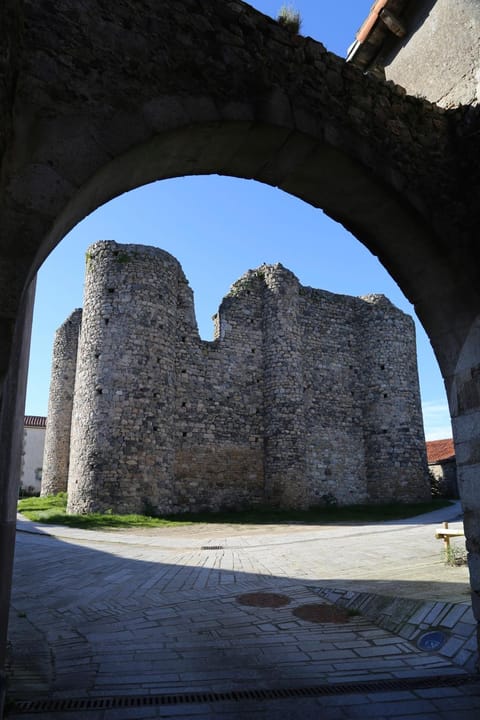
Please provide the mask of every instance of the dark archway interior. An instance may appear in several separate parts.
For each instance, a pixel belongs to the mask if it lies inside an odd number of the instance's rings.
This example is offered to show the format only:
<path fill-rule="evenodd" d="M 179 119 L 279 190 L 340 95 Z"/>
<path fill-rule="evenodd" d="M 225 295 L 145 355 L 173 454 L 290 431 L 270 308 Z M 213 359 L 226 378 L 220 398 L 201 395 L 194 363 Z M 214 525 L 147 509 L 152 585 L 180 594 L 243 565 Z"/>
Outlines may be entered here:
<path fill-rule="evenodd" d="M 182 176 L 205 174 L 226 175 L 255 180 L 277 187 L 323 211 L 346 228 L 376 256 L 395 280 L 416 309 L 430 336 L 440 334 L 449 318 L 444 315 L 427 318 L 428 313 L 422 311 L 425 294 L 429 303 L 435 302 L 436 287 L 443 297 L 449 288 L 453 291 L 450 275 L 451 268 L 441 256 L 436 263 L 432 261 L 436 238 L 434 233 L 418 210 L 345 152 L 324 143 L 318 143 L 303 133 L 263 125 L 255 126 L 237 123 L 183 128 L 162 134 L 116 158 L 105 166 L 72 197 L 61 212 L 39 248 L 30 272 L 32 277 L 47 255 L 73 226 L 102 204 L 128 191 L 153 181 Z M 415 280 L 422 275 L 422 288 Z"/>

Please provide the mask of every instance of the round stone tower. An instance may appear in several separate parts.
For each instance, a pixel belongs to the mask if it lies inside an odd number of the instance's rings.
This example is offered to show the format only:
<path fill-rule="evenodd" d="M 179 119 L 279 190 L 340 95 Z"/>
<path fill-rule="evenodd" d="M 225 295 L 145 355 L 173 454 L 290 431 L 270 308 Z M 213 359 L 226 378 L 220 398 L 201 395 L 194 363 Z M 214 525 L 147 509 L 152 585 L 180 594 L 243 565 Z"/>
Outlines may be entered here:
<path fill-rule="evenodd" d="M 88 250 L 82 326 L 79 344 L 77 374 L 73 412 L 70 469 L 68 485 L 68 511 L 72 513 L 97 512 L 142 512 L 162 508 L 171 496 L 173 483 L 175 403 L 175 345 L 179 288 L 185 281 L 180 265 L 172 256 L 160 249 L 138 245 L 118 245 L 110 240 L 93 244 Z"/>
<path fill-rule="evenodd" d="M 41 491 L 42 496 L 50 495 L 66 491 L 68 478 L 70 446 L 71 422 L 77 358 L 78 341 L 81 324 L 82 310 L 77 308 L 67 319 L 56 332 L 54 341 L 45 443 Z"/>

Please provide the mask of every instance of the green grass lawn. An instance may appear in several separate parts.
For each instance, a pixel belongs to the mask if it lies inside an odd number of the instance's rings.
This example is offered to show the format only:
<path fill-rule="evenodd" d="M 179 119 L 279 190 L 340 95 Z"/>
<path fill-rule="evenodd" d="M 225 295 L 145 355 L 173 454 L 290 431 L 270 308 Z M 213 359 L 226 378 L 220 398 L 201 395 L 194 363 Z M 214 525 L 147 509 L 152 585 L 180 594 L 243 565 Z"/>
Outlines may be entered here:
<path fill-rule="evenodd" d="M 147 527 L 156 527 L 191 524 L 188 522 L 171 522 L 170 519 L 158 518 L 145 515 L 130 514 L 126 515 L 118 515 L 111 513 L 102 514 L 96 513 L 85 515 L 70 515 L 66 513 L 67 497 L 66 493 L 44 497 L 32 497 L 20 499 L 18 503 L 18 511 L 31 520 L 43 523 L 65 525 L 71 527 L 90 529 L 105 529 Z"/>
<path fill-rule="evenodd" d="M 200 523 L 255 524 L 287 523 L 292 522 L 310 524 L 353 523 L 378 522 L 389 520 L 404 519 L 449 506 L 452 501 L 444 500 L 437 500 L 427 503 L 404 505 L 397 504 L 375 505 L 361 505 L 342 507 L 328 507 L 316 508 L 305 511 L 274 510 L 265 508 L 235 512 L 184 514 L 165 517 L 156 517 L 135 514 L 127 515 L 106 514 L 70 515 L 66 514 L 66 493 L 61 493 L 55 496 L 23 498 L 18 502 L 18 511 L 31 520 L 44 523 L 57 524 L 86 529 L 105 529 L 147 527 L 168 527 Z"/>

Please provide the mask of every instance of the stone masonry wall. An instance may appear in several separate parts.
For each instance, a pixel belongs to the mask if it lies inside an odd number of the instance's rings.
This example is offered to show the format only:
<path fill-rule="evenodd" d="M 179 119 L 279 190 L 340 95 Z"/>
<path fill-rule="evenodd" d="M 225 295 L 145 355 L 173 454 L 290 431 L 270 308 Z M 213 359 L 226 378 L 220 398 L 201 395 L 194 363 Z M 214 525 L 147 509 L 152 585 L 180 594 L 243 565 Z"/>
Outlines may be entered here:
<path fill-rule="evenodd" d="M 80 331 L 82 316 L 82 310 L 76 309 L 57 331 L 54 338 L 52 364 L 44 454 L 41 490 L 41 495 L 48 495 L 66 491 L 68 480 L 72 412 L 77 361 L 78 340 Z"/>
<path fill-rule="evenodd" d="M 76 377 L 68 487 L 70 512 L 106 511 L 139 512 L 154 510 L 164 513 L 248 507 L 265 504 L 277 507 L 305 508 L 329 503 L 348 504 L 391 501 L 408 502 L 430 497 L 419 397 L 413 322 L 382 296 L 354 298 L 303 287 L 291 272 L 277 263 L 249 271 L 233 285 L 215 317 L 215 340 L 207 343 L 199 338 L 194 312 L 192 292 L 178 262 L 166 252 L 150 247 L 99 242 L 88 250 L 83 316 Z"/>
<path fill-rule="evenodd" d="M 118 512 L 136 512 L 168 505 L 172 492 L 172 471 L 174 458 L 175 402 L 175 339 L 177 324 L 178 289 L 183 277 L 179 263 L 170 255 L 154 248 L 131 245 L 120 246 L 112 242 L 99 242 L 89 248 L 87 259 L 82 327 L 79 344 L 77 373 L 72 421 L 71 455 L 68 485 L 68 509 L 73 512 L 104 511 L 111 508 Z"/>
<path fill-rule="evenodd" d="M 266 496 L 273 505 L 306 508 L 311 504 L 305 490 L 305 418 L 303 410 L 302 355 L 302 335 L 300 323 L 300 308 L 299 283 L 294 275 L 279 265 L 263 267 L 264 292 L 264 386 L 265 408 L 265 486 Z"/>
<path fill-rule="evenodd" d="M 306 478 L 309 494 L 315 503 L 322 504 L 335 500 L 343 504 L 355 504 L 367 501 L 363 414 L 364 404 L 363 391 L 366 368 L 361 361 L 360 352 L 361 335 L 357 323 L 357 315 L 364 305 L 359 299 L 301 287 L 302 298 L 303 360 L 303 381 L 306 436 Z M 383 486 L 383 492 L 388 493 L 388 487 Z"/>
<path fill-rule="evenodd" d="M 371 501 L 380 502 L 385 499 L 384 485 L 386 472 L 388 472 L 388 499 L 394 501 L 402 499 L 411 503 L 425 499 L 425 489 L 423 483 L 425 476 L 425 443 L 419 393 L 414 327 L 412 318 L 396 310 L 384 296 L 370 295 L 363 298 L 364 302 L 357 317 L 357 325 L 360 338 L 360 361 L 364 369 L 363 384 L 363 428 L 366 464 L 367 494 Z"/>
<path fill-rule="evenodd" d="M 202 342 L 199 337 L 194 317 L 191 290 L 187 296 L 185 287 L 185 301 L 178 327 L 176 353 L 176 423 L 174 483 L 175 490 L 171 508 L 176 511 L 205 509 L 238 508 L 263 503 L 264 466 L 263 457 L 263 377 L 262 310 L 261 296 L 245 291 L 245 297 L 252 302 L 235 302 L 235 297 L 225 299 L 218 317 L 215 342 Z"/>

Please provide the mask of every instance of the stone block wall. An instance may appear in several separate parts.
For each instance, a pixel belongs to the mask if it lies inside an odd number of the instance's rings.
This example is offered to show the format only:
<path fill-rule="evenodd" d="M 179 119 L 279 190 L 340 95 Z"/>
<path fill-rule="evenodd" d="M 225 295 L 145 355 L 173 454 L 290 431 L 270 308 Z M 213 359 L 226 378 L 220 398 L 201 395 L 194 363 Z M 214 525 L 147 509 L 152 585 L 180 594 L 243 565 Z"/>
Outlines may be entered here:
<path fill-rule="evenodd" d="M 425 444 L 423 436 L 423 422 L 420 403 L 418 399 L 417 370 L 414 326 L 412 318 L 400 312 L 383 296 L 370 295 L 363 298 L 364 305 L 359 314 L 357 326 L 361 339 L 359 345 L 361 365 L 364 369 L 363 380 L 363 428 L 365 448 L 367 484 L 367 494 L 371 501 L 380 502 L 386 497 L 384 492 L 385 472 L 388 473 L 388 498 L 393 501 L 400 498 L 408 502 L 421 500 L 425 478 Z M 422 437 L 422 444 L 417 442 Z"/>
<path fill-rule="evenodd" d="M 48 410 L 46 427 L 41 490 L 41 495 L 48 495 L 66 491 L 68 478 L 72 411 L 77 362 L 78 340 L 81 326 L 82 310 L 77 308 L 56 332 L 54 340 Z"/>
<path fill-rule="evenodd" d="M 181 308 L 176 341 L 176 421 L 174 482 L 175 492 L 170 504 L 175 511 L 206 509 L 218 510 L 225 507 L 236 508 L 261 504 L 264 499 L 263 417 L 264 413 L 263 379 L 262 312 L 262 295 L 245 288 L 242 302 L 234 296 L 225 299 L 215 321 L 215 341 L 205 342 L 200 340 L 194 316 L 192 294 L 185 284 L 182 288 L 184 301 Z"/>
<path fill-rule="evenodd" d="M 143 511 L 149 507 L 167 507 L 172 494 L 175 418 L 175 344 L 179 287 L 184 280 L 179 263 L 168 254 L 154 248 L 130 245 L 118 246 L 112 242 L 99 242 L 90 247 L 87 258 L 82 325 L 79 344 L 72 423 L 70 467 L 68 482 L 68 507 L 71 512 L 90 512 L 111 509 L 121 513 Z"/>
<path fill-rule="evenodd" d="M 242 508 L 267 504 L 276 507 L 307 508 L 315 505 L 424 500 L 430 496 L 416 365 L 413 321 L 381 295 L 355 298 L 301 286 L 297 278 L 281 265 L 265 265 L 249 271 L 234 284 L 215 317 L 215 340 L 202 342 L 198 334 L 191 291 L 179 263 L 165 251 L 145 246 L 98 242 L 88 250 L 83 315 L 79 344 L 71 429 L 70 467 L 68 473 L 69 512 L 175 512 Z"/>
<path fill-rule="evenodd" d="M 363 420 L 363 388 L 365 371 L 360 354 L 361 335 L 357 323 L 357 316 L 363 304 L 359 299 L 302 287 L 302 305 L 304 400 L 306 435 L 306 479 L 311 497 L 319 504 L 336 500 L 342 504 L 353 504 L 367 502 L 367 496 Z"/>

